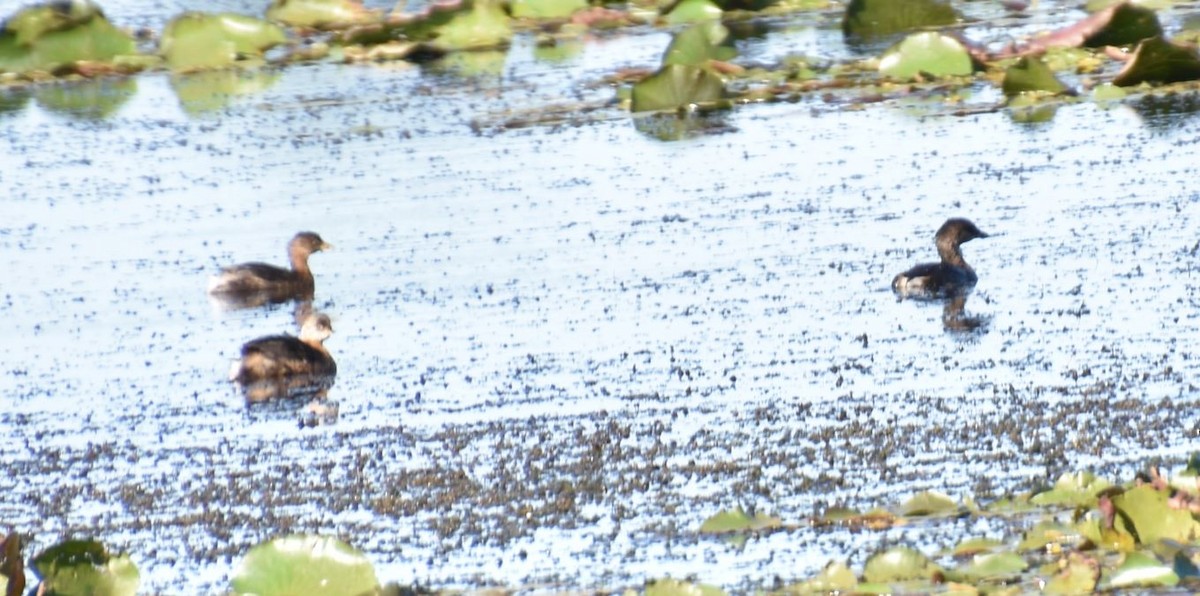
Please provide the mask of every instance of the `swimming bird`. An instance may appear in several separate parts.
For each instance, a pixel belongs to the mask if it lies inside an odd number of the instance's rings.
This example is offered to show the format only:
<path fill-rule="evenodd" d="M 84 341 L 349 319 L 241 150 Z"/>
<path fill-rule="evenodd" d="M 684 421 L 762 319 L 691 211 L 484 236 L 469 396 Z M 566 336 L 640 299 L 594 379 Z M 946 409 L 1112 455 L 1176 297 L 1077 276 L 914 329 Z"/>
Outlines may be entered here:
<path fill-rule="evenodd" d="M 923 298 L 928 299 L 953 297 L 967 294 L 974 286 L 979 278 L 973 269 L 963 258 L 960 245 L 973 239 L 990 237 L 969 220 L 962 218 L 950 218 L 935 233 L 935 240 L 940 262 L 919 264 L 908 270 L 895 276 L 892 282 L 892 289 L 901 298 Z"/>
<path fill-rule="evenodd" d="M 264 263 L 254 262 L 234 265 L 223 268 L 220 274 L 214 276 L 209 280 L 208 293 L 233 307 L 247 307 L 256 306 L 269 302 L 281 302 L 291 299 L 311 299 L 314 291 L 314 278 L 308 263 L 309 256 L 315 253 L 333 248 L 317 234 L 312 232 L 299 232 L 288 242 L 288 252 L 291 268 L 287 269 Z"/>

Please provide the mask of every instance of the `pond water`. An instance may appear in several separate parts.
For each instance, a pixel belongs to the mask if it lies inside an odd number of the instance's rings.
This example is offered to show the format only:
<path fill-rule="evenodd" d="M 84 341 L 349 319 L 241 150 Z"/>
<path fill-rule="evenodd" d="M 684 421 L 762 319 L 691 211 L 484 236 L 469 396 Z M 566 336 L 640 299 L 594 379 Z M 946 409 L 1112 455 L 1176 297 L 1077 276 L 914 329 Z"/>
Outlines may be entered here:
<path fill-rule="evenodd" d="M 148 592 L 218 592 L 249 545 L 297 530 L 340 535 L 367 552 L 384 580 L 444 587 L 531 586 L 616 589 L 668 574 L 731 587 L 767 586 L 808 576 L 831 558 L 859 558 L 884 541 L 952 544 L 905 528 L 872 535 L 803 528 L 753 540 L 740 550 L 694 534 L 701 521 L 722 508 L 750 505 L 797 523 L 828 504 L 887 505 L 916 490 L 936 489 L 960 498 L 1002 494 L 1082 468 L 1125 479 L 1150 460 L 1176 465 L 1197 443 L 1200 205 L 1193 168 L 1200 125 L 1187 101 L 1064 105 L 1048 123 L 1025 124 L 1000 111 L 959 117 L 900 100 L 849 110 L 819 100 L 748 106 L 702 119 L 704 130 L 669 143 L 619 109 L 599 79 L 621 66 L 655 66 L 669 35 L 649 29 L 584 41 L 580 53 L 548 62 L 523 38 L 507 53 L 433 66 L 313 64 L 233 77 L 230 98 L 188 94 L 188 81 L 166 75 L 10 92 L 0 117 L 4 340 L 0 341 L 0 457 L 11 474 L 0 496 L 0 520 L 33 539 L 31 553 L 66 537 L 96 537 L 132 555 Z M 312 229 L 336 247 L 313 257 L 317 308 L 331 316 L 336 334 L 326 343 L 338 362 L 336 423 L 302 428 L 299 401 L 247 407 L 225 375 L 242 342 L 295 329 L 292 305 L 224 311 L 205 296 L 206 278 L 225 264 L 254 260 L 284 263 L 284 244 L 296 231 Z M 966 216 L 994 236 L 963 247 L 981 280 L 954 326 L 939 303 L 897 302 L 888 286 L 893 274 L 934 257 L 933 231 L 950 216 Z M 836 34 L 792 23 L 746 51 L 765 57 Z M 589 107 L 586 118 L 516 129 L 505 123 L 565 105 Z M 966 520 L 948 531 L 966 534 L 992 529 Z"/>

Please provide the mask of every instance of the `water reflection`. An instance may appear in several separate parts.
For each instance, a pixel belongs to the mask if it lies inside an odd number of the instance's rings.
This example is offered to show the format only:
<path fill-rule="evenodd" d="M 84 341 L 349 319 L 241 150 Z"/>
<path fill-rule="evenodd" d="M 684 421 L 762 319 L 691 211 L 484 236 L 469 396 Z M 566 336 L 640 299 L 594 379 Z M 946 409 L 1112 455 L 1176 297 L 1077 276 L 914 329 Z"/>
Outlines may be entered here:
<path fill-rule="evenodd" d="M 942 320 L 944 329 L 948 331 L 959 332 L 985 331 L 990 323 L 990 317 L 970 315 L 966 313 L 965 307 L 968 296 L 967 292 L 944 300 Z"/>
<path fill-rule="evenodd" d="M 242 70 L 238 69 L 224 69 L 173 75 L 170 80 L 172 88 L 179 100 L 181 106 L 189 115 L 196 116 L 224 109 L 234 97 L 260 93 L 268 89 L 278 81 L 280 75 L 276 71 L 265 69 Z"/>
<path fill-rule="evenodd" d="M 636 130 L 643 135 L 661 141 L 675 141 L 702 136 L 735 132 L 736 128 L 729 124 L 726 119 L 728 112 L 722 110 L 699 114 L 655 113 L 635 116 L 631 119 Z"/>
<path fill-rule="evenodd" d="M 134 78 L 120 78 L 106 77 L 97 79 L 39 85 L 35 86 L 32 94 L 38 104 L 48 111 L 83 120 L 102 120 L 116 113 L 137 91 L 137 84 Z"/>

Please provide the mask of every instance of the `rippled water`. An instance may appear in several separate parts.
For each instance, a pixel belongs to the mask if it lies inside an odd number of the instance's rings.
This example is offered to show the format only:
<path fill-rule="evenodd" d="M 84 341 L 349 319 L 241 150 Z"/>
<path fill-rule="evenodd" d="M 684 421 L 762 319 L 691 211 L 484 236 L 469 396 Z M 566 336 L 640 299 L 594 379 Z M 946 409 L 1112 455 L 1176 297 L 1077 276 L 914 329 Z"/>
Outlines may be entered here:
<path fill-rule="evenodd" d="M 448 586 L 557 582 L 568 587 L 621 587 L 670 573 L 732 587 L 805 577 L 826 562 L 908 534 L 778 533 L 737 549 L 693 535 L 701 520 L 719 509 L 746 503 L 796 522 L 830 501 L 882 506 L 915 489 L 938 489 L 960 497 L 1021 487 L 1070 469 L 1095 468 L 1123 479 L 1150 457 L 1176 463 L 1197 441 L 1198 197 L 1193 173 L 1200 128 L 1185 104 L 1062 107 L 1048 124 L 1018 124 L 1005 111 L 955 118 L 897 102 L 846 111 L 820 102 L 746 106 L 708 121 L 715 133 L 664 143 L 608 102 L 614 91 L 594 84 L 613 68 L 656 64 L 667 34 L 643 32 L 587 41 L 581 54 L 553 63 L 539 60 L 527 39 L 490 66 L 294 66 L 257 81 L 258 91 L 210 103 L 180 103 L 181 82 L 161 73 L 65 90 L 120 98 L 110 110 L 66 109 L 45 89 L 11 96 L 0 116 L 1 298 L 8 332 L 0 343 L 0 456 L 13 474 L 0 496 L 0 517 L 41 548 L 67 536 L 94 536 L 131 553 L 151 591 L 218 591 L 249 544 L 291 530 L 340 534 L 366 550 L 385 580 Z M 255 260 L 283 263 L 286 239 L 303 228 L 317 231 L 337 249 L 314 256 L 318 308 L 333 316 L 339 422 L 300 429 L 298 402 L 248 409 L 224 377 L 242 342 L 294 329 L 291 306 L 223 312 L 204 296 L 205 279 L 226 263 Z M 934 256 L 932 231 L 957 214 L 995 236 L 963 247 L 981 280 L 965 311 L 982 326 L 970 332 L 946 328 L 942 305 L 896 301 L 887 286 L 895 273 Z M 602 106 L 585 124 L 504 129 L 508 116 L 567 101 Z M 747 52 L 774 56 L 793 34 L 801 46 L 831 31 L 784 26 Z"/>

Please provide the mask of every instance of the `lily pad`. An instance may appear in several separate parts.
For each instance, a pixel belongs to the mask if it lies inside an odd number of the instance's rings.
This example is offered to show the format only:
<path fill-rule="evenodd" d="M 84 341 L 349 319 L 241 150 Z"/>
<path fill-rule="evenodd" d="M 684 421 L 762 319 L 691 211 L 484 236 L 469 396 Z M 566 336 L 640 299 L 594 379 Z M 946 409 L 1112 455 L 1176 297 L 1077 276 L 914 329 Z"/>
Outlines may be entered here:
<path fill-rule="evenodd" d="M 1098 493 L 1111 486 L 1109 482 L 1096 476 L 1090 472 L 1065 473 L 1060 476 L 1051 490 L 1035 494 L 1030 501 L 1038 505 L 1060 505 L 1076 507 L 1091 507 L 1096 504 Z"/>
<path fill-rule="evenodd" d="M 737 509 L 720 511 L 703 522 L 699 530 L 702 533 L 720 533 L 754 531 L 777 528 L 782 524 L 779 518 L 760 513 L 749 514 L 739 506 Z"/>
<path fill-rule="evenodd" d="M 159 49 L 173 70 L 190 70 L 227 67 L 248 56 L 261 56 L 267 49 L 286 42 L 285 32 L 278 26 L 262 20 L 230 13 L 214 14 L 191 12 L 176 17 L 165 28 Z"/>
<path fill-rule="evenodd" d="M 1052 94 L 1063 93 L 1067 88 L 1054 74 L 1048 66 L 1040 59 L 1036 57 L 1022 57 L 1017 62 L 1006 70 L 1002 86 L 1004 94 L 1010 97 L 1024 93 L 1041 92 Z"/>
<path fill-rule="evenodd" d="M 508 44 L 513 34 L 509 17 L 498 3 L 488 0 L 481 0 L 470 4 L 466 10 L 455 12 L 448 22 L 436 28 L 435 33 L 436 37 L 431 41 L 431 45 L 440 50 L 449 52 L 454 51 L 488 49 L 502 47 Z"/>
<path fill-rule="evenodd" d="M 1085 594 L 1091 594 L 1095 589 L 1100 573 L 1098 564 L 1092 559 L 1077 553 L 1072 553 L 1067 559 L 1063 560 L 1056 574 L 1047 581 L 1043 589 L 1044 594 L 1066 595 Z"/>
<path fill-rule="evenodd" d="M 48 594 L 92 594 L 100 596 L 132 596 L 136 594 L 140 581 L 139 571 L 127 555 L 111 555 L 101 543 L 89 540 L 71 540 L 54 545 L 36 556 L 32 562 L 32 567 L 41 580 L 41 590 Z"/>
<path fill-rule="evenodd" d="M 868 38 L 886 36 L 924 27 L 938 27 L 953 24 L 959 19 L 959 15 L 949 4 L 935 0 L 851 0 L 846 9 L 842 23 L 844 35 Z"/>
<path fill-rule="evenodd" d="M 567 17 L 579 10 L 587 8 L 588 4 L 586 0 L 512 0 L 511 5 L 512 16 L 516 18 L 550 19 Z"/>
<path fill-rule="evenodd" d="M 1160 37 L 1157 37 L 1140 42 L 1132 58 L 1114 79 L 1112 84 L 1124 87 L 1147 83 L 1168 83 L 1200 79 L 1200 59 L 1194 49 L 1174 45 Z"/>
<path fill-rule="evenodd" d="M 378 20 L 381 16 L 381 12 L 365 9 L 360 0 L 273 0 L 266 12 L 267 19 L 284 23 L 291 26 L 319 28 L 348 25 Z"/>
<path fill-rule="evenodd" d="M 964 568 L 953 573 L 947 572 L 947 577 L 957 577 L 972 583 L 987 580 L 998 580 L 1015 578 L 1029 567 L 1028 563 L 1020 556 L 1012 552 L 982 554 L 973 557 L 969 565 Z"/>
<path fill-rule="evenodd" d="M 1144 39 L 1161 36 L 1163 32 L 1156 15 L 1153 10 L 1126 2 L 1124 2 L 1112 8 L 1108 19 L 1103 27 L 1087 36 L 1082 43 L 1086 47 L 1120 46 L 1133 45 Z"/>
<path fill-rule="evenodd" d="M 887 583 L 929 579 L 937 569 L 923 553 L 908 547 L 893 547 L 870 556 L 864 566 L 863 577 L 864 581 L 874 583 Z"/>
<path fill-rule="evenodd" d="M 719 20 L 724 13 L 721 8 L 709 0 L 682 0 L 666 15 L 665 19 L 668 24 L 674 25 Z"/>
<path fill-rule="evenodd" d="M 1044 550 L 1055 552 L 1059 551 L 1063 545 L 1069 545 L 1078 542 L 1080 536 L 1078 530 L 1070 526 L 1056 522 L 1040 522 L 1025 532 L 1018 546 L 1018 551 Z"/>
<path fill-rule="evenodd" d="M 713 586 L 668 578 L 663 578 L 647 584 L 644 592 L 645 596 L 725 596 L 725 592 L 721 589 Z"/>
<path fill-rule="evenodd" d="M 677 64 L 697 66 L 704 66 L 711 60 L 727 61 L 736 56 L 736 49 L 731 45 L 728 29 L 719 22 L 696 24 L 684 30 L 674 36 L 663 57 L 663 64 Z"/>
<path fill-rule="evenodd" d="M 858 580 L 854 573 L 844 562 L 836 561 L 831 561 L 814 577 L 804 582 L 789 587 L 788 592 L 811 593 L 815 594 L 842 593 L 854 592 L 858 584 Z"/>
<path fill-rule="evenodd" d="M 925 491 L 916 494 L 900 506 L 900 515 L 908 517 L 956 515 L 962 511 L 962 507 L 947 495 L 933 491 Z"/>
<path fill-rule="evenodd" d="M 924 75 L 931 75 L 935 77 L 950 76 L 964 76 L 973 73 L 973 63 L 965 47 L 957 40 L 952 37 L 934 32 L 924 32 L 911 35 L 885 52 L 879 63 L 879 70 L 883 75 L 900 80 L 909 80 Z"/>
<path fill-rule="evenodd" d="M 1140 552 L 1131 552 L 1126 555 L 1123 561 L 1112 574 L 1107 585 L 1112 588 L 1157 587 L 1169 587 L 1177 585 L 1180 579 L 1171 566 L 1166 565 L 1152 555 Z"/>
<path fill-rule="evenodd" d="M 1150 544 L 1158 540 L 1164 539 L 1187 543 L 1200 539 L 1200 522 L 1196 521 L 1187 510 L 1171 508 L 1168 504 L 1169 495 L 1163 490 L 1158 490 L 1148 485 L 1141 485 L 1112 498 L 1113 504 L 1124 517 L 1131 521 L 1142 544 Z"/>
<path fill-rule="evenodd" d="M 73 2 L 56 2 L 24 8 L 5 21 L 0 32 L 0 72 L 14 72 L 21 73 L 35 70 L 50 71 L 60 66 L 81 61 L 107 62 L 120 55 L 135 53 L 135 43 L 131 36 L 113 26 L 105 17 L 100 9 L 88 1 Z"/>
<path fill-rule="evenodd" d="M 714 102 L 724 97 L 724 82 L 720 77 L 701 67 L 677 64 L 668 64 L 652 75 L 634 85 L 632 90 L 631 107 L 633 112 L 668 110 L 675 109 L 692 104 Z"/>
<path fill-rule="evenodd" d="M 315 594 L 355 596 L 374 591 L 379 585 L 373 565 L 361 552 L 345 543 L 333 538 L 309 535 L 294 535 L 272 540 L 253 547 L 247 554 L 231 581 L 233 591 L 239 595 L 278 596 L 298 594 Z"/>

